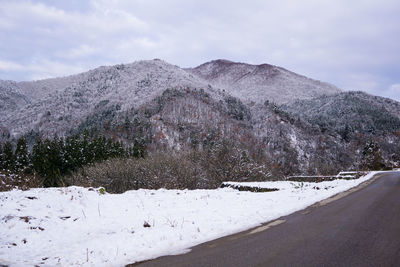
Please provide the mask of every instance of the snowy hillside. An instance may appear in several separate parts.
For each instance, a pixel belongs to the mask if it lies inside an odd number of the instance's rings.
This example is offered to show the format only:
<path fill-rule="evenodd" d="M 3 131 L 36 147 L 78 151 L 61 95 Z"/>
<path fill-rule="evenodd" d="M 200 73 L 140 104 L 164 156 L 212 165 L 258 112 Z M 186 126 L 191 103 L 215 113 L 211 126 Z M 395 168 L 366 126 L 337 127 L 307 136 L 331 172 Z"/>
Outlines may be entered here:
<path fill-rule="evenodd" d="M 292 102 L 297 99 L 309 99 L 317 96 L 334 94 L 341 91 L 335 86 L 308 78 L 294 73 L 280 67 L 267 64 L 253 65 L 242 63 L 238 63 L 225 60 L 215 60 L 201 65 L 188 71 L 205 79 L 213 86 L 223 89 L 234 96 L 246 101 L 253 101 L 257 103 L 262 103 L 267 100 L 275 102 L 279 104 Z"/>
<path fill-rule="evenodd" d="M 324 130 L 327 130 L 344 134 L 364 133 L 377 134 L 383 134 L 393 133 L 400 130 L 400 103 L 390 99 L 370 95 L 363 92 L 344 92 L 342 93 L 324 97 L 319 97 L 309 100 L 299 100 L 289 105 L 284 106 L 283 109 L 299 116 L 311 123 L 317 125 Z"/>
<path fill-rule="evenodd" d="M 66 77 L 19 83 L 4 81 L 0 83 L 2 107 L 0 118 L 2 125 L 10 131 L 12 136 L 17 136 L 33 130 L 45 135 L 50 135 L 54 134 L 63 135 L 70 129 L 76 127 L 90 114 L 96 111 L 96 107 L 113 106 L 122 111 L 132 108 L 136 108 L 150 101 L 167 89 L 174 88 L 204 89 L 214 100 L 219 100 L 227 93 L 237 97 L 245 101 L 249 100 L 262 103 L 267 100 L 283 103 L 297 99 L 306 99 L 315 96 L 334 93 L 340 91 L 336 87 L 298 75 L 281 68 L 265 64 L 257 66 L 220 60 L 207 63 L 193 69 L 182 69 L 158 59 L 146 61 L 140 61 L 130 64 L 102 67 L 80 74 Z"/>
<path fill-rule="evenodd" d="M 293 73 L 282 68 L 266 64 L 253 65 L 222 60 L 211 61 L 192 69 L 183 69 L 160 60 L 139 61 L 130 64 L 101 67 L 79 74 L 66 77 L 29 82 L 0 81 L 0 142 L 14 139 L 24 135 L 32 144 L 39 137 L 65 136 L 75 133 L 81 133 L 86 129 L 129 144 L 136 142 L 150 149 L 195 149 L 226 140 L 230 140 L 250 151 L 269 157 L 277 176 L 305 173 L 333 173 L 345 169 L 357 168 L 362 160 L 364 146 L 373 139 L 382 150 L 384 164 L 392 165 L 400 160 L 396 155 L 400 142 L 399 125 L 400 103 L 395 101 L 362 93 L 342 92 L 334 86 Z"/>
<path fill-rule="evenodd" d="M 23 106 L 27 105 L 30 101 L 28 97 L 26 97 L 20 89 L 17 83 L 12 81 L 6 81 L 0 80 L 0 114 L 6 115 L 4 114 L 11 112 L 12 112 Z M 1 122 L 0 120 L 0 124 L 1 126 Z"/>
<path fill-rule="evenodd" d="M 160 60 L 153 60 L 149 61 L 141 61 L 130 64 L 98 68 L 85 73 L 62 78 L 44 80 L 40 81 L 15 83 L 16 88 L 30 100 L 25 106 L 21 105 L 17 111 L 10 110 L 0 114 L 4 126 L 10 129 L 13 135 L 19 135 L 32 130 L 48 135 L 56 133 L 60 135 L 65 134 L 67 130 L 77 126 L 84 118 L 98 107 L 111 106 L 118 106 L 118 110 L 125 110 L 129 108 L 136 107 L 148 102 L 168 88 L 203 88 L 218 99 L 217 94 L 199 79 L 177 67 Z"/>

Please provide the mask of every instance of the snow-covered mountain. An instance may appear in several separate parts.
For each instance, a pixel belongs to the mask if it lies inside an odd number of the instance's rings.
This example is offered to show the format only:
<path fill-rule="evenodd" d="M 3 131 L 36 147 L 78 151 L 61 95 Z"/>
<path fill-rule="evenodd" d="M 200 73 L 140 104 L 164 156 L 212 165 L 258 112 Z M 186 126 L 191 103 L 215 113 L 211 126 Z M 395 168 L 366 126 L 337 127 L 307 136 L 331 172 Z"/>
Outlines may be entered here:
<path fill-rule="evenodd" d="M 8 140 L 21 136 L 33 137 L 63 136 L 89 129 L 129 143 L 138 141 L 153 149 L 176 149 L 200 147 L 224 139 L 229 139 L 250 149 L 255 153 L 267 154 L 277 172 L 286 174 L 301 173 L 336 172 L 342 168 L 354 168 L 359 161 L 364 144 L 372 139 L 380 143 L 386 161 L 394 161 L 395 151 L 400 151 L 400 132 L 399 125 L 400 103 L 363 93 L 343 92 L 334 86 L 299 75 L 279 67 L 266 64 L 253 65 L 222 60 L 212 61 L 191 69 L 184 69 L 161 60 L 156 59 L 93 69 L 87 72 L 66 77 L 27 82 L 0 81 L 0 140 Z"/>
<path fill-rule="evenodd" d="M 27 82 L 0 81 L 1 90 L 0 101 L 1 105 L 0 124 L 10 130 L 12 136 L 17 136 L 32 130 L 46 134 L 58 134 L 63 135 L 66 131 L 79 125 L 84 118 L 101 106 L 108 105 L 118 105 L 119 110 L 126 110 L 133 107 L 137 107 L 150 101 L 167 89 L 176 88 L 194 88 L 203 89 L 215 99 L 220 100 L 223 95 L 229 94 L 245 101 L 249 100 L 260 103 L 269 100 L 278 103 L 285 103 L 298 99 L 308 99 L 312 97 L 335 93 L 339 91 L 336 87 L 298 75 L 281 68 L 265 64 L 261 65 L 252 65 L 221 60 L 211 61 L 193 69 L 182 69 L 161 60 L 156 59 L 147 61 L 140 61 L 130 64 L 102 67 L 83 73 L 66 77 Z"/>
<path fill-rule="evenodd" d="M 100 107 L 117 105 L 119 110 L 124 110 L 141 105 L 148 102 L 168 88 L 203 88 L 217 99 L 220 92 L 208 87 L 205 82 L 178 67 L 159 60 L 151 60 L 149 61 L 139 61 L 131 64 L 101 67 L 81 74 L 60 78 L 29 82 L 8 82 L 7 92 L 2 86 L 1 102 L 8 103 L 9 109 L 5 104 L 0 117 L 2 126 L 8 128 L 14 136 L 20 135 L 32 130 L 46 134 L 55 134 L 64 135 L 67 130 L 78 126 L 85 117 Z M 14 102 L 18 101 L 18 109 L 9 101 L 11 95 Z M 19 103 L 24 99 L 26 103 Z"/>
<path fill-rule="evenodd" d="M 4 81 L 0 80 L 0 114 L 5 114 L 14 111 L 20 107 L 24 106 L 30 102 L 29 98 L 27 97 L 21 92 L 19 87 L 17 83 L 12 81 Z"/>
<path fill-rule="evenodd" d="M 308 100 L 298 100 L 288 105 L 284 105 L 282 108 L 289 112 L 298 116 L 314 125 L 318 125 L 323 130 L 334 132 L 340 132 L 345 135 L 360 133 L 369 133 L 379 135 L 384 135 L 391 132 L 400 132 L 400 107 L 399 102 L 386 98 L 371 95 L 361 92 L 351 91 L 353 92 L 343 92 L 338 94 L 322 97 L 318 97 Z"/>
<path fill-rule="evenodd" d="M 215 87 L 222 89 L 234 96 L 246 101 L 252 101 L 258 103 L 262 103 L 267 100 L 275 102 L 279 104 L 291 102 L 298 99 L 310 99 L 317 96 L 328 95 L 340 92 L 340 89 L 330 84 L 308 78 L 289 71 L 283 68 L 267 64 L 253 65 L 233 62 L 226 60 L 217 60 L 205 63 L 193 69 L 186 69 L 190 72 L 204 79 Z"/>

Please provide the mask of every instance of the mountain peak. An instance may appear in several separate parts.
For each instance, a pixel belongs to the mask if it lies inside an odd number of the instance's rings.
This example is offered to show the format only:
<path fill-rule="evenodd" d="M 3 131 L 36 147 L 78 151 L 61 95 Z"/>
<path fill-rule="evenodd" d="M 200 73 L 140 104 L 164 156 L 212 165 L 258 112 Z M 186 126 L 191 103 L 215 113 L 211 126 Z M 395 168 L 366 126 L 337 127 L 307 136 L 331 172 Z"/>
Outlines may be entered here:
<path fill-rule="evenodd" d="M 240 62 L 233 61 L 225 59 L 215 59 L 217 60 L 212 60 L 204 63 L 194 68 L 198 68 L 205 65 L 218 65 L 223 66 L 221 65 L 229 66 L 236 65 L 249 66 L 261 68 L 266 68 L 266 67 L 270 68 L 272 67 L 276 67 L 276 66 L 269 64 L 265 63 L 259 64 L 252 64 Z"/>
<path fill-rule="evenodd" d="M 258 103 L 263 103 L 266 99 L 280 104 L 292 102 L 295 99 L 309 99 L 316 96 L 336 94 L 342 90 L 332 85 L 308 78 L 279 67 L 266 63 L 257 65 L 235 62 L 223 59 L 218 59 L 203 64 L 194 68 L 186 70 L 205 80 L 210 84 L 217 88 L 223 89 L 234 96 L 247 101 Z"/>
<path fill-rule="evenodd" d="M 226 59 L 215 59 L 217 60 L 213 60 L 205 63 L 202 65 L 207 64 L 215 64 L 224 65 L 239 64 L 238 62 L 234 62 Z"/>

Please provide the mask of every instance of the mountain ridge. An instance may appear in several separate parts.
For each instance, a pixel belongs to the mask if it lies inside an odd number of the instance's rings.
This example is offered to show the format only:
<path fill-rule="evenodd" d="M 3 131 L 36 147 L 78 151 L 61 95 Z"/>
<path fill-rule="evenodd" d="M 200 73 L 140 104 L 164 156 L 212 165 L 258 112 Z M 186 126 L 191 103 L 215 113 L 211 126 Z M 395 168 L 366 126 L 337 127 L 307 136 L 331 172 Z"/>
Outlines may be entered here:
<path fill-rule="evenodd" d="M 254 65 L 223 60 L 210 61 L 193 68 L 184 69 L 161 60 L 155 59 L 111 66 L 103 66 L 80 74 L 31 82 L 0 81 L 0 133 L 2 141 L 11 140 L 23 135 L 30 138 L 64 136 L 88 130 L 120 140 L 128 144 L 135 142 L 155 151 L 162 150 L 200 149 L 226 139 L 246 148 L 250 153 L 267 155 L 279 175 L 307 173 L 333 173 L 342 168 L 346 169 L 357 168 L 362 160 L 363 146 L 371 140 L 377 141 L 382 149 L 383 159 L 390 164 L 398 160 L 393 155 L 400 151 L 400 133 L 396 131 L 399 125 L 397 117 L 400 113 L 400 103 L 364 93 L 343 92 L 335 86 L 302 76 L 279 67 L 267 64 Z M 349 115 L 337 116 L 336 107 Z M 359 129 L 347 129 L 353 120 Z M 368 129 L 378 129 L 380 135 Z M 346 105 L 355 106 L 348 109 Z"/>
<path fill-rule="evenodd" d="M 294 99 L 308 99 L 324 94 L 328 95 L 340 92 L 341 90 L 330 84 L 308 78 L 280 67 L 268 64 L 263 64 L 255 65 L 244 63 L 238 63 L 227 60 L 219 59 L 202 64 L 197 67 L 186 69 L 190 72 L 206 80 L 215 86 L 220 88 L 239 98 L 260 103 L 266 100 L 271 100 L 279 104 L 289 103 Z M 294 93 L 293 89 L 298 89 Z"/>
<path fill-rule="evenodd" d="M 13 101 L 17 104 L 15 109 L 9 109 L 0 115 L 2 126 L 9 128 L 13 136 L 34 129 L 39 131 L 43 128 L 48 128 L 46 114 L 55 114 L 57 118 L 53 118 L 53 127 L 57 127 L 59 123 L 58 119 L 65 117 L 64 113 L 68 113 L 74 125 L 90 112 L 86 112 L 106 100 L 111 104 L 119 104 L 122 110 L 126 110 L 133 105 L 137 106 L 149 101 L 169 88 L 201 88 L 205 90 L 215 98 L 221 100 L 225 94 L 231 94 L 244 100 L 241 96 L 238 96 L 227 90 L 228 85 L 220 87 L 220 83 L 214 84 L 210 80 L 200 76 L 188 69 L 183 69 L 159 59 L 138 61 L 128 64 L 121 64 L 110 66 L 102 66 L 83 73 L 58 78 L 54 78 L 28 82 L 0 82 L 0 91 L 5 91 L 5 84 L 13 84 L 10 88 L 20 95 L 13 95 Z M 226 60 L 218 60 L 201 64 L 228 63 L 235 66 L 243 65 L 250 69 L 259 68 L 264 69 L 271 65 L 263 64 L 259 66 L 242 63 L 237 63 Z M 53 131 L 47 130 L 50 134 L 66 132 L 65 126 L 61 129 Z M 267 98 L 268 90 L 264 90 L 264 97 L 256 97 L 264 102 Z M 10 97 L 4 95 L 3 103 L 10 102 Z M 263 77 L 264 72 L 252 76 Z M 288 94 L 287 98 L 294 97 Z M 45 124 L 42 128 L 40 124 Z"/>

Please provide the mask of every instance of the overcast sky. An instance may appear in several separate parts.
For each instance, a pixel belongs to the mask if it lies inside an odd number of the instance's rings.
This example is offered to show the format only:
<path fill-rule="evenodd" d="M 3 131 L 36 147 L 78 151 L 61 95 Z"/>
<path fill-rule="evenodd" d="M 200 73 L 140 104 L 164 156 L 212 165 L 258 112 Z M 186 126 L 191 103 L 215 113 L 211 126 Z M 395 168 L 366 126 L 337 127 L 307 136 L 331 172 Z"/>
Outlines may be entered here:
<path fill-rule="evenodd" d="M 400 0 L 329 0 L 249 0 L 245 1 L 227 0 L 96 0 L 91 1 L 77 0 L 60 1 L 40 0 L 25 1 L 13 0 L 0 0 L 0 79 L 21 81 L 61 76 L 82 72 L 102 65 L 111 65 L 145 59 L 161 58 L 170 63 L 183 67 L 194 67 L 207 61 L 220 58 L 256 64 L 265 63 L 277 65 L 312 78 L 332 83 L 345 90 L 362 90 L 376 95 L 387 96 L 400 101 Z"/>

